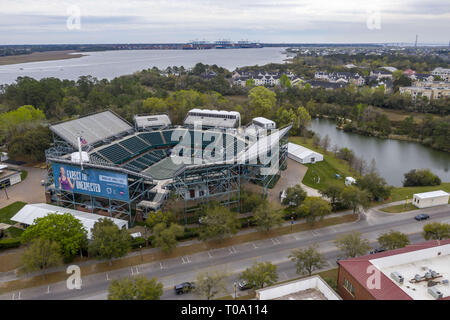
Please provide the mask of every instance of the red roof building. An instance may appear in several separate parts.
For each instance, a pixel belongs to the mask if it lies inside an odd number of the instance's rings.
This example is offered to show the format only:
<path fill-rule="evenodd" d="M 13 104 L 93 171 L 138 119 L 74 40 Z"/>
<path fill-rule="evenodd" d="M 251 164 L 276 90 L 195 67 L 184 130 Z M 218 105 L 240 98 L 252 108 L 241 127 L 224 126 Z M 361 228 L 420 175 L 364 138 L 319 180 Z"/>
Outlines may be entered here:
<path fill-rule="evenodd" d="M 417 283 L 413 279 L 415 275 L 425 272 L 422 265 L 426 265 L 429 270 L 434 269 L 439 272 L 439 283 L 443 283 L 450 278 L 450 239 L 438 241 L 429 241 L 422 243 L 409 245 L 402 248 L 339 261 L 338 284 L 338 293 L 345 300 L 401 300 L 434 299 L 428 292 L 427 282 L 425 279 Z M 450 300 L 450 289 L 448 284 L 436 286 L 444 289 L 445 293 L 441 299 Z M 392 273 L 398 271 L 404 278 L 404 284 L 399 284 L 392 277 Z"/>

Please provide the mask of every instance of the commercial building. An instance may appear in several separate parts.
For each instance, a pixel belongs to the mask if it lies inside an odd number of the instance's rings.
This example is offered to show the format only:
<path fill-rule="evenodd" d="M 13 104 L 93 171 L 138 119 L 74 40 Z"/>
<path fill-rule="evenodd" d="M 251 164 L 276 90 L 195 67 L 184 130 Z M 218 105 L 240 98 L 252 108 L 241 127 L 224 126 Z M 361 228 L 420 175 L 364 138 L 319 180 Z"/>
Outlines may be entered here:
<path fill-rule="evenodd" d="M 288 146 L 288 157 L 302 164 L 313 163 L 323 161 L 323 155 L 319 153 L 297 144 L 291 143 L 289 141 Z"/>
<path fill-rule="evenodd" d="M 345 300 L 432 300 L 441 299 L 450 300 L 450 288 L 449 284 L 450 274 L 450 239 L 440 241 L 436 240 L 410 245 L 402 248 L 345 260 L 339 260 L 338 281 L 338 293 Z"/>
<path fill-rule="evenodd" d="M 315 275 L 304 279 L 296 280 L 281 284 L 257 290 L 256 291 L 256 299 L 259 300 L 342 300 L 336 292 L 319 276 Z"/>
<path fill-rule="evenodd" d="M 21 182 L 21 171 L 9 168 L 8 167 L 7 165 L 0 164 L 0 188 L 8 187 L 17 183 Z"/>
<path fill-rule="evenodd" d="M 420 208 L 426 208 L 440 205 L 444 205 L 448 204 L 449 200 L 449 195 L 447 192 L 440 190 L 436 191 L 434 191 L 423 193 L 414 194 L 412 204 L 417 207 Z"/>
<path fill-rule="evenodd" d="M 81 222 L 84 228 L 87 232 L 87 238 L 91 240 L 91 231 L 97 221 L 102 218 L 106 218 L 111 220 L 120 228 L 118 229 L 128 228 L 128 223 L 126 220 L 111 218 L 111 217 L 95 214 L 87 213 L 82 211 L 74 210 L 67 208 L 63 208 L 56 206 L 43 203 L 36 204 L 30 204 L 26 205 L 13 216 L 11 220 L 19 223 L 26 227 L 34 224 L 35 219 L 44 217 L 52 213 L 59 214 L 69 213 Z"/>

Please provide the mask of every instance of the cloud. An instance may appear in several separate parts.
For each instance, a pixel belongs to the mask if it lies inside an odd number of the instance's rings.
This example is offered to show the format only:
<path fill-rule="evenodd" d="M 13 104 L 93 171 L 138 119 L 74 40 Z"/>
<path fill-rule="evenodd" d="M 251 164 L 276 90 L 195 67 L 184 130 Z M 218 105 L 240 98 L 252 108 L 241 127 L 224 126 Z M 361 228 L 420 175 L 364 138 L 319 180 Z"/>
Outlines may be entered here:
<path fill-rule="evenodd" d="M 35 43 L 114 42 L 184 42 L 194 39 L 214 40 L 224 38 L 236 40 L 247 39 L 269 42 L 386 42 L 410 40 L 411 34 L 419 33 L 422 40 L 448 42 L 446 31 L 450 28 L 450 5 L 448 0 L 376 0 L 369 3 L 359 0 L 283 0 L 273 1 L 257 0 L 253 1 L 243 0 L 132 0 L 128 1 L 108 0 L 0 0 L 0 43 Z M 81 30 L 67 30 L 68 9 L 72 6 L 79 8 L 81 15 Z M 380 12 L 381 22 L 381 30 L 369 30 L 366 25 L 370 12 Z"/>

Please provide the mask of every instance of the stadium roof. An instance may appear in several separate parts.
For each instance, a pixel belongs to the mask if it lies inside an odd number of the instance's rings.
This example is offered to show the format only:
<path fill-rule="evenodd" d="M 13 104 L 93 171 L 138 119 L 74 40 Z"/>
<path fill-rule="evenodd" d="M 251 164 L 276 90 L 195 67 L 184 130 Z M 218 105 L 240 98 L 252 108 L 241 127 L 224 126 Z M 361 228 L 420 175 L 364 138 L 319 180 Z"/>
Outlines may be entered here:
<path fill-rule="evenodd" d="M 128 222 L 124 220 L 104 216 L 66 208 L 56 206 L 43 203 L 39 203 L 35 204 L 30 204 L 26 205 L 10 219 L 23 224 L 32 225 L 37 217 L 38 218 L 44 217 L 51 213 L 62 214 L 69 213 L 79 220 L 80 220 L 84 227 L 88 232 L 87 236 L 89 240 L 91 237 L 91 230 L 96 222 L 101 218 L 111 219 L 121 230 L 124 226 L 127 227 Z"/>
<path fill-rule="evenodd" d="M 50 126 L 50 130 L 76 148 L 78 145 L 77 138 L 81 136 L 85 140 L 87 144 L 93 144 L 128 131 L 133 130 L 132 126 L 111 111 L 106 111 L 60 123 Z"/>

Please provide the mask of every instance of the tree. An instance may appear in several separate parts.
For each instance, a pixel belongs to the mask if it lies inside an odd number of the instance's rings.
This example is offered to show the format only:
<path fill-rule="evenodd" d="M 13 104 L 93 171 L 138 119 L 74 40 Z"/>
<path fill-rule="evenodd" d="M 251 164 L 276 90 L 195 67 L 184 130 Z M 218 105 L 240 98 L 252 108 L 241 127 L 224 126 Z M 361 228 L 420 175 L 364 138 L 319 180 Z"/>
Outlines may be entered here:
<path fill-rule="evenodd" d="M 183 233 L 183 228 L 176 224 L 172 223 L 169 227 L 164 223 L 160 223 L 153 227 L 153 237 L 154 235 L 153 245 L 160 248 L 164 253 L 168 253 L 172 252 L 174 248 L 176 248 L 178 242 L 177 240 L 177 236 L 181 236 Z"/>
<path fill-rule="evenodd" d="M 111 266 L 112 263 L 112 259 L 122 257 L 126 255 L 130 249 L 130 237 L 125 229 L 120 229 L 111 219 L 105 218 L 100 218 L 94 225 L 92 229 L 92 237 L 89 249 L 92 254 L 100 259 L 108 259 Z"/>
<path fill-rule="evenodd" d="M 330 145 L 330 138 L 328 134 L 326 134 L 324 138 L 323 137 L 320 143 L 322 147 L 325 151 L 327 151 Z"/>
<path fill-rule="evenodd" d="M 310 125 L 311 121 L 311 117 L 307 110 L 303 107 L 302 106 L 298 108 L 296 112 L 297 116 L 297 126 L 299 134 L 303 135 L 303 134 L 308 126 Z"/>
<path fill-rule="evenodd" d="M 227 207 L 221 206 L 217 204 L 213 204 L 206 208 L 206 214 L 203 220 L 204 221 L 203 225 L 200 229 L 200 238 L 204 240 L 211 239 L 215 239 L 221 241 L 227 237 L 237 233 L 240 225 L 237 212 L 232 212 Z"/>
<path fill-rule="evenodd" d="M 308 197 L 302 204 L 299 208 L 299 212 L 301 217 L 305 217 L 308 222 L 313 223 L 317 220 L 315 219 L 323 220 L 323 218 L 331 213 L 331 205 L 325 200 L 319 197 Z"/>
<path fill-rule="evenodd" d="M 404 174 L 405 180 L 404 178 L 403 185 L 404 187 L 413 186 L 433 186 L 440 185 L 441 183 L 441 179 L 436 175 L 432 173 L 430 169 L 422 169 L 424 170 L 417 169 L 413 169 L 408 172 Z"/>
<path fill-rule="evenodd" d="M 173 214 L 171 212 L 167 212 L 157 211 L 157 212 L 149 214 L 145 222 L 147 227 L 151 230 L 157 225 L 161 223 L 165 224 L 167 226 L 174 222 L 175 222 L 175 218 Z"/>
<path fill-rule="evenodd" d="M 288 187 L 286 190 L 286 198 L 284 199 L 283 200 L 282 204 L 291 207 L 297 207 L 301 205 L 301 204 L 305 199 L 307 195 L 306 191 L 304 191 L 300 184 L 298 184 L 292 187 Z"/>
<path fill-rule="evenodd" d="M 450 238 L 450 224 L 444 223 L 434 222 L 432 223 L 426 224 L 423 229 L 423 237 L 427 240 L 441 240 Z"/>
<path fill-rule="evenodd" d="M 334 242 L 337 247 L 342 251 L 345 258 L 352 258 L 366 254 L 370 247 L 370 243 L 368 240 L 361 237 L 361 233 L 357 231 L 339 236 Z"/>
<path fill-rule="evenodd" d="M 292 251 L 289 257 L 296 265 L 297 270 L 297 274 L 306 274 L 310 276 L 314 270 L 318 270 L 324 266 L 326 262 L 322 255 L 318 252 L 317 248 L 317 244 L 314 244 L 309 247 L 305 249 L 297 249 Z"/>
<path fill-rule="evenodd" d="M 277 282 L 278 277 L 277 272 L 277 266 L 269 262 L 256 262 L 249 268 L 247 268 L 242 272 L 241 277 L 243 279 L 251 286 L 256 289 L 263 288 L 265 286 L 269 286 Z"/>
<path fill-rule="evenodd" d="M 216 296 L 221 293 L 225 294 L 227 292 L 226 285 L 225 281 L 226 273 L 215 270 L 217 271 L 209 271 L 199 272 L 196 277 L 194 293 L 195 294 L 207 300 L 210 300 Z"/>
<path fill-rule="evenodd" d="M 276 94 L 272 91 L 266 88 L 261 86 L 253 87 L 249 92 L 249 106 L 251 111 L 252 109 L 252 114 L 258 116 L 262 115 L 266 115 L 266 117 L 270 118 L 274 109 L 276 105 Z"/>
<path fill-rule="evenodd" d="M 360 188 L 360 189 L 369 191 L 371 194 L 371 198 L 376 201 L 387 199 L 390 195 L 391 191 L 391 187 L 388 186 L 384 178 L 381 177 L 378 173 L 374 172 L 370 172 L 357 180 L 357 184 Z"/>
<path fill-rule="evenodd" d="M 272 204 L 266 200 L 258 206 L 254 212 L 253 219 L 257 227 L 258 228 L 267 232 L 275 226 L 280 226 L 283 222 L 282 216 L 279 210 L 276 209 L 273 204 Z"/>
<path fill-rule="evenodd" d="M 283 74 L 280 78 L 280 84 L 282 88 L 287 88 L 291 87 L 291 83 L 287 75 L 285 74 Z"/>
<path fill-rule="evenodd" d="M 0 114 L 0 144 L 3 144 L 5 140 L 9 140 L 13 136 L 17 136 L 30 129 L 42 124 L 45 119 L 45 115 L 40 109 L 36 109 L 30 105 L 25 105 L 12 111 L 6 112 Z"/>
<path fill-rule="evenodd" d="M 387 250 L 391 250 L 404 247 L 410 243 L 410 241 L 407 235 L 400 232 L 391 230 L 389 233 L 385 233 L 379 236 L 377 240 L 381 247 Z"/>
<path fill-rule="evenodd" d="M 108 300 L 159 300 L 163 293 L 163 287 L 162 283 L 158 283 L 156 278 L 149 279 L 144 276 L 134 276 L 131 280 L 130 278 L 116 279 L 112 280 L 108 290 Z"/>
<path fill-rule="evenodd" d="M 49 268 L 54 267 L 60 266 L 62 263 L 62 257 L 60 253 L 60 246 L 57 242 L 47 239 L 41 238 L 43 239 L 38 238 L 31 242 L 30 246 L 26 249 L 21 258 L 22 267 L 22 271 L 28 273 L 39 271 L 44 271 Z"/>
<path fill-rule="evenodd" d="M 79 220 L 69 213 L 60 214 L 52 213 L 44 217 L 35 219 L 34 224 L 30 226 L 23 232 L 22 237 L 23 242 L 30 242 L 36 239 L 45 239 L 54 241 L 59 244 L 62 254 L 66 259 L 78 253 L 81 249 L 85 247 L 87 243 L 87 231 Z"/>
<path fill-rule="evenodd" d="M 322 194 L 321 195 L 326 197 L 331 200 L 330 201 L 334 211 L 337 207 L 338 202 L 340 202 L 341 198 L 341 194 L 344 188 L 344 184 L 336 182 L 331 182 L 324 190 L 318 191 Z"/>
<path fill-rule="evenodd" d="M 364 209 L 369 205 L 370 201 L 370 196 L 369 192 L 365 190 L 361 190 L 354 186 L 346 186 L 342 191 L 340 196 L 341 196 L 342 201 L 346 207 L 350 207 L 353 211 L 353 214 L 359 213 L 359 208 L 361 205 Z"/>

